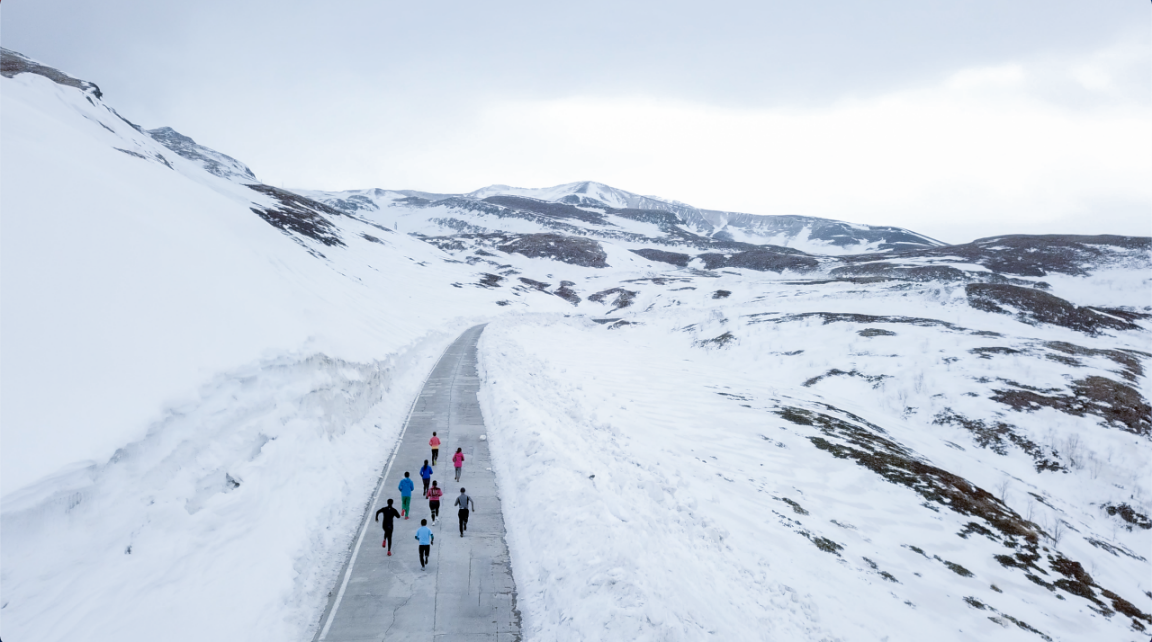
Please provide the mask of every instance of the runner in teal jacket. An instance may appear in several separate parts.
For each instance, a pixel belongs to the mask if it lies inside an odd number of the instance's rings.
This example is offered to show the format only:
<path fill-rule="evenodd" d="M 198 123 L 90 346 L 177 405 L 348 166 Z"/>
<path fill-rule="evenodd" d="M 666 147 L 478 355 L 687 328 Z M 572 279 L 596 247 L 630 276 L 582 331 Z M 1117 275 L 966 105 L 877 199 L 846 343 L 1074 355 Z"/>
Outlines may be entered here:
<path fill-rule="evenodd" d="M 410 473 L 405 471 L 404 476 L 399 485 L 399 489 L 401 494 L 402 513 L 405 519 L 409 519 L 409 514 L 412 494 L 414 489 L 414 484 L 410 477 Z"/>

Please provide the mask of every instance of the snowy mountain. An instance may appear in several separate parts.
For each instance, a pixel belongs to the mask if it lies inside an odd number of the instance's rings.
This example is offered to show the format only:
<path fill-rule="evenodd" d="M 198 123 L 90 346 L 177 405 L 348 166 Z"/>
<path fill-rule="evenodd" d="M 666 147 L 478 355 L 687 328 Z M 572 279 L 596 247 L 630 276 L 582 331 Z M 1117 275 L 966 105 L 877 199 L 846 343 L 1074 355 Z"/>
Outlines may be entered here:
<path fill-rule="evenodd" d="M 842 254 L 941 247 L 940 242 L 901 228 L 868 226 L 812 217 L 794 216 L 767 216 L 699 209 L 677 201 L 639 195 L 599 183 L 587 181 L 531 190 L 495 184 L 466 194 L 451 195 L 374 189 L 342 192 L 300 192 L 344 211 L 376 211 L 389 220 L 415 220 L 421 232 L 431 235 L 468 229 L 489 231 L 504 230 L 503 220 L 514 217 L 534 221 L 557 228 L 578 221 L 594 224 L 584 229 L 584 233 L 618 238 L 621 231 L 638 240 L 637 234 L 652 233 L 646 242 L 677 245 L 687 243 L 700 247 L 755 245 L 781 246 L 816 254 Z M 662 224 L 660 230 L 636 228 L 635 221 Z M 581 215 L 577 210 L 593 213 Z"/>
<path fill-rule="evenodd" d="M 949 247 L 909 231 L 806 218 L 721 213 L 585 182 L 534 191 L 498 186 L 456 195 L 370 189 L 348 192 L 289 191 L 261 184 L 244 164 L 168 128 L 142 130 L 109 107 L 97 86 L 4 49 L 0 58 L 3 156 L 0 250 L 2 393 L 0 400 L 0 637 L 13 640 L 300 639 L 312 637 L 376 481 L 421 384 L 445 346 L 472 323 L 489 322 L 480 343 L 481 403 L 493 453 L 526 640 L 922 640 L 1146 640 L 1152 623 L 1151 383 L 1152 238 L 1106 236 L 1003 236 Z"/>

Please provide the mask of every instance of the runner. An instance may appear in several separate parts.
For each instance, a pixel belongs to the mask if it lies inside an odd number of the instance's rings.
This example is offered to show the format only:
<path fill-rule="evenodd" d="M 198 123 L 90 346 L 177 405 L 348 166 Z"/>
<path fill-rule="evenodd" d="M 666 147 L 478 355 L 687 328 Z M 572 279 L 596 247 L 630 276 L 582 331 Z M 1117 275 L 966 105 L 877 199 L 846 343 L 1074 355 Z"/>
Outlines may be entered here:
<path fill-rule="evenodd" d="M 410 473 L 405 471 L 404 476 L 398 487 L 401 493 L 401 501 L 402 513 L 405 519 L 409 519 L 410 513 L 411 496 L 414 489 L 414 484 L 410 477 Z"/>
<path fill-rule="evenodd" d="M 429 501 L 429 506 L 431 514 L 432 524 L 435 525 L 438 516 L 440 505 L 440 499 L 442 496 L 442 491 L 438 486 L 436 481 L 432 481 L 432 485 L 427 494 Z"/>
<path fill-rule="evenodd" d="M 469 516 L 469 505 L 474 510 L 474 503 L 470 497 L 465 493 L 465 488 L 460 488 L 460 494 L 453 504 L 460 507 L 458 512 L 460 535 L 463 538 L 464 532 L 467 528 L 467 524 Z"/>
<path fill-rule="evenodd" d="M 375 513 L 375 521 L 380 521 L 381 514 L 383 514 L 383 524 L 384 538 L 382 546 L 387 548 L 387 555 L 392 556 L 391 549 L 393 534 L 394 527 L 393 520 L 401 516 L 393 506 L 393 499 L 387 499 L 387 506 L 380 509 Z"/>
<path fill-rule="evenodd" d="M 460 447 L 458 448 L 452 459 L 455 469 L 455 481 L 460 482 L 461 471 L 465 458 Z"/>
<path fill-rule="evenodd" d="M 430 549 L 434 539 L 434 535 L 431 530 L 427 527 L 427 519 L 421 519 L 421 526 L 417 531 L 415 537 L 419 543 L 419 556 L 422 570 L 428 562 L 430 555 Z"/>
<path fill-rule="evenodd" d="M 431 461 L 432 465 L 435 466 L 437 461 L 439 447 L 441 442 L 437 436 L 437 434 L 434 430 L 432 437 L 429 442 L 432 454 Z"/>
<path fill-rule="evenodd" d="M 428 460 L 424 460 L 424 466 L 419 470 L 423 483 L 423 493 L 424 497 L 428 496 L 430 480 L 433 473 L 433 469 L 429 464 Z"/>

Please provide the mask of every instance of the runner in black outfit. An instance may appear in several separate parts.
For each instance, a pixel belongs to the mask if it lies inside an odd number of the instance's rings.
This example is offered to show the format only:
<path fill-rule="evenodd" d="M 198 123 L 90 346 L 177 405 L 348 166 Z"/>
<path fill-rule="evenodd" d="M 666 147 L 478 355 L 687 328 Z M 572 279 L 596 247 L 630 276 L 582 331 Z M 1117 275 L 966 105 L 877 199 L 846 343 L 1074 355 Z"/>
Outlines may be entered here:
<path fill-rule="evenodd" d="M 469 516 L 469 507 L 474 508 L 474 503 L 470 497 L 465 493 L 465 488 L 460 488 L 460 494 L 453 504 L 459 506 L 458 512 L 460 536 L 463 537 L 466 529 Z"/>
<path fill-rule="evenodd" d="M 388 549 L 388 555 L 391 556 L 391 548 L 393 533 L 393 520 L 402 516 L 393 506 L 393 499 L 387 499 L 387 506 L 378 510 L 375 515 L 375 521 L 379 521 L 382 513 L 384 517 L 383 523 L 384 537 L 382 546 Z"/>

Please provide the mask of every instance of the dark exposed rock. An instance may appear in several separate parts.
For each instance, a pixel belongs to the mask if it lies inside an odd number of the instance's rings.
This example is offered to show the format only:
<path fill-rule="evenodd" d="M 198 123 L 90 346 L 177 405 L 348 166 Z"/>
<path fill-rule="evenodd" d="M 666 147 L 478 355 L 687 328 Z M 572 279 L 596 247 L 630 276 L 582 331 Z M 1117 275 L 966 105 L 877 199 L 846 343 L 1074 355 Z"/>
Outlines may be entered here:
<path fill-rule="evenodd" d="M 579 304 L 581 297 L 572 288 L 575 284 L 573 281 L 561 281 L 560 286 L 554 293 L 557 296 L 575 305 Z"/>
<path fill-rule="evenodd" d="M 857 334 L 864 337 L 885 336 L 896 336 L 896 333 L 891 331 L 878 328 L 866 328 L 859 331 Z"/>
<path fill-rule="evenodd" d="M 614 294 L 618 295 L 613 304 L 613 309 L 609 313 L 628 307 L 632 304 L 638 292 L 619 288 L 611 288 L 613 289 L 605 290 L 591 295 L 587 298 L 592 302 L 603 303 L 606 298 Z"/>
<path fill-rule="evenodd" d="M 487 288 L 500 287 L 500 282 L 504 280 L 504 277 L 489 273 L 483 273 L 480 280 L 476 285 Z"/>
<path fill-rule="evenodd" d="M 1106 504 L 1102 507 L 1109 516 L 1118 516 L 1131 525 L 1127 527 L 1130 531 L 1133 525 L 1142 529 L 1152 529 L 1152 518 L 1137 511 L 1126 503 L 1121 505 Z"/>
<path fill-rule="evenodd" d="M 268 223 L 288 233 L 295 233 L 318 241 L 327 246 L 345 246 L 334 226 L 325 216 L 342 216 L 343 214 L 331 207 L 288 191 L 262 184 L 247 185 L 250 189 L 272 197 L 280 205 L 266 208 L 254 207 L 250 208 Z"/>
<path fill-rule="evenodd" d="M 722 348 L 731 342 L 735 341 L 736 337 L 730 332 L 724 332 L 724 333 L 713 338 L 705 340 L 698 341 L 694 344 L 699 347 L 711 348 Z"/>
<path fill-rule="evenodd" d="M 802 385 L 807 388 L 826 378 L 837 376 L 845 376 L 861 378 L 873 384 L 874 389 L 879 387 L 882 383 L 884 379 L 890 378 L 890 375 L 866 375 L 854 369 L 847 372 L 837 369 L 831 369 L 826 373 L 806 380 Z"/>
<path fill-rule="evenodd" d="M 531 258 L 544 258 L 587 267 L 601 268 L 608 267 L 606 260 L 607 256 L 599 243 L 591 239 L 553 234 L 531 234 L 521 236 L 496 248 L 507 253 L 518 253 Z"/>
<path fill-rule="evenodd" d="M 819 267 L 819 261 L 812 257 L 796 250 L 772 246 L 759 248 L 731 254 L 708 253 L 702 254 L 696 257 L 704 261 L 705 269 L 712 270 L 723 268 L 741 268 L 761 271 L 782 272 L 786 270 L 801 272 L 811 271 Z"/>
<path fill-rule="evenodd" d="M 648 248 L 637 250 L 631 250 L 632 252 L 650 260 L 666 263 L 682 267 L 686 267 L 692 257 L 687 254 L 678 253 Z"/>
<path fill-rule="evenodd" d="M 711 297 L 714 299 L 719 299 L 728 298 L 731 294 L 731 292 L 726 290 L 716 290 Z"/>
<path fill-rule="evenodd" d="M 791 506 L 794 512 L 801 515 L 807 515 L 810 513 L 800 505 L 800 504 L 793 500 L 785 497 L 786 498 L 776 498 L 781 501 Z"/>
<path fill-rule="evenodd" d="M 1008 355 L 1019 354 L 1022 352 L 1016 349 L 999 346 L 994 346 L 990 347 L 983 347 L 971 349 L 969 352 L 977 355 L 981 358 L 987 359 L 991 359 L 991 355 Z"/>
<path fill-rule="evenodd" d="M 1111 308 L 1095 306 L 1088 306 L 1093 310 L 1100 313 L 1120 318 L 1124 320 L 1132 322 L 1152 319 L 1152 314 L 1117 308 Z"/>
<path fill-rule="evenodd" d="M 860 323 L 864 324 L 883 323 L 891 323 L 906 324 L 927 327 L 941 327 L 960 332 L 972 332 L 964 328 L 941 320 L 915 317 L 891 316 L 880 316 L 850 313 L 815 312 L 783 315 L 773 312 L 766 313 L 755 313 L 747 316 L 749 324 L 762 323 L 781 323 L 799 321 L 814 317 L 823 319 L 825 325 L 838 322 Z"/>
<path fill-rule="evenodd" d="M 973 573 L 964 567 L 962 565 L 945 560 L 943 561 L 944 565 L 957 574 L 966 577 L 973 577 Z"/>
<path fill-rule="evenodd" d="M 974 308 L 989 312 L 1003 314 L 1014 314 L 1019 321 L 1032 325 L 1039 323 L 1053 324 L 1094 335 L 1105 329 L 1132 330 L 1140 327 L 1129 322 L 1099 313 L 1089 308 L 1077 306 L 1056 296 L 1033 289 L 1004 284 L 985 284 L 971 283 L 966 286 L 967 301 Z"/>
<path fill-rule="evenodd" d="M 96 84 L 88 81 L 77 79 L 56 69 L 43 65 L 28 58 L 17 52 L 4 48 L 0 48 L 0 75 L 10 78 L 22 73 L 33 73 L 44 77 L 58 84 L 79 89 L 85 92 L 91 92 L 92 96 L 98 99 L 102 97 L 102 93 Z"/>
<path fill-rule="evenodd" d="M 1090 376 L 1072 383 L 1071 394 L 1060 395 L 1026 389 L 1018 384 L 1012 389 L 995 390 L 992 399 L 1010 406 L 1017 411 L 1030 411 L 1042 407 L 1049 407 L 1075 416 L 1096 415 L 1111 424 L 1122 426 L 1125 431 L 1144 437 L 1152 436 L 1152 408 L 1134 387 L 1100 376 Z"/>
<path fill-rule="evenodd" d="M 524 277 L 520 277 L 519 280 L 526 285 L 540 291 L 546 291 L 551 285 L 551 284 L 538 281 Z"/>
<path fill-rule="evenodd" d="M 1144 371 L 1138 357 L 1152 358 L 1152 354 L 1128 349 L 1096 349 L 1088 348 L 1066 342 L 1055 341 L 1043 343 L 1045 347 L 1065 354 L 1086 357 L 1106 357 L 1122 367 L 1120 374 L 1129 381 L 1135 382 L 1137 377 L 1143 375 Z"/>
<path fill-rule="evenodd" d="M 168 127 L 145 131 L 148 135 L 178 155 L 198 163 L 203 166 L 205 170 L 215 175 L 225 178 L 234 178 L 255 182 L 257 179 L 248 167 L 236 159 L 196 143 L 190 138 L 179 133 Z"/>

